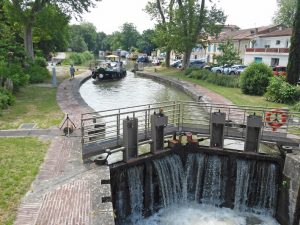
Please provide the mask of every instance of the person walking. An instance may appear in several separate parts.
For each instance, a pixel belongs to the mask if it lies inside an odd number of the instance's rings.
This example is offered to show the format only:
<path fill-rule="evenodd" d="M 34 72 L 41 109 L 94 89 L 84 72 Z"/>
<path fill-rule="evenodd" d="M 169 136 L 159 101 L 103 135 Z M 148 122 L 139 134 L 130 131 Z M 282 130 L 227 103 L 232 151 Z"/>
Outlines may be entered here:
<path fill-rule="evenodd" d="M 74 69 L 73 65 L 71 65 L 70 70 L 70 76 L 71 76 L 70 80 L 74 79 L 75 71 L 75 67 Z"/>

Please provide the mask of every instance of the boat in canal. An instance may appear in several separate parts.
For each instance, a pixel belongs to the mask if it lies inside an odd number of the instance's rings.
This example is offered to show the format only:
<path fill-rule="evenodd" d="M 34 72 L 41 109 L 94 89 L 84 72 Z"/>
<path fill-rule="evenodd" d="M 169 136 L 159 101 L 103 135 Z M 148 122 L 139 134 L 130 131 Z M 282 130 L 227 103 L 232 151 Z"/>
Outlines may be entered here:
<path fill-rule="evenodd" d="M 121 79 L 125 77 L 127 73 L 126 74 L 126 70 L 123 67 L 122 62 L 107 62 L 106 65 L 102 65 L 100 66 L 95 68 L 92 72 L 92 77 L 95 81 L 114 80 Z"/>

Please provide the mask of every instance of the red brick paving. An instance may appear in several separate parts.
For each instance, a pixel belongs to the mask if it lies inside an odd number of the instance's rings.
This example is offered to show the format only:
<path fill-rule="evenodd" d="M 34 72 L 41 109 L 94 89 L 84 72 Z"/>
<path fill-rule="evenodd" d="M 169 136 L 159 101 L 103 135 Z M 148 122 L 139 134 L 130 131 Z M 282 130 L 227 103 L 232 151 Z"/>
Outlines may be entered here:
<path fill-rule="evenodd" d="M 76 181 L 69 184 L 66 184 L 60 187 L 56 190 L 52 192 L 48 193 L 44 196 L 42 205 L 37 218 L 36 225 L 45 225 L 43 224 L 52 225 L 68 225 L 72 224 L 81 225 L 85 225 L 90 224 L 91 198 L 90 199 L 91 194 L 88 187 L 88 183 L 84 181 Z"/>

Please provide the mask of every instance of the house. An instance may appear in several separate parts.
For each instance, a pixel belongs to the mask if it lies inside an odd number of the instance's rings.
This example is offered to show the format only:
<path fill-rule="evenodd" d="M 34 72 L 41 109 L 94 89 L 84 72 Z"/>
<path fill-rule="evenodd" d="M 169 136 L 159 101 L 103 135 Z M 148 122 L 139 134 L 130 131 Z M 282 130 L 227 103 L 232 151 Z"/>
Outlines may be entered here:
<path fill-rule="evenodd" d="M 241 29 L 234 25 L 225 25 L 220 33 L 217 37 L 209 37 L 207 47 L 201 47 L 203 48 L 198 47 L 194 49 L 192 53 L 191 58 L 205 58 L 207 62 L 215 63 L 214 57 L 223 53 L 219 50 L 219 45 L 225 41 L 229 40 L 233 43 L 234 47 L 239 54 L 240 58 L 240 63 L 248 64 L 248 60 L 253 61 L 252 57 L 253 55 L 246 58 L 245 57 L 246 54 L 249 55 L 246 49 L 255 48 L 263 41 L 260 37 L 268 37 L 270 34 L 278 32 L 278 34 L 286 29 L 283 25 L 274 25 L 245 29 Z M 283 44 L 283 42 L 280 43 Z"/>
<path fill-rule="evenodd" d="M 262 62 L 270 66 L 287 66 L 288 60 L 290 43 L 290 39 L 292 34 L 292 28 L 286 28 L 263 34 L 259 34 L 252 39 L 250 48 L 246 48 L 246 51 L 244 55 L 244 62 L 246 65 L 252 62 Z"/>

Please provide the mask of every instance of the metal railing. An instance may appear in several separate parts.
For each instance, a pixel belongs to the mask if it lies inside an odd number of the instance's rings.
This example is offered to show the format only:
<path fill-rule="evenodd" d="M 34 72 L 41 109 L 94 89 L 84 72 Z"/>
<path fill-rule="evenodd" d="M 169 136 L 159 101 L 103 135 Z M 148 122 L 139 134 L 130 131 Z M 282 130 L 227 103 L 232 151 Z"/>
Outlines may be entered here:
<path fill-rule="evenodd" d="M 298 136 L 300 136 L 300 112 L 292 112 L 286 109 L 280 109 L 287 117 L 285 122 L 275 130 L 270 124 L 270 119 L 267 118 L 268 112 L 272 112 L 272 108 L 267 108 L 248 106 L 241 106 L 217 104 L 209 104 L 198 102 L 167 101 L 167 102 L 155 103 L 129 107 L 82 114 L 81 119 L 81 130 L 82 146 L 85 150 L 87 154 L 92 148 L 96 148 L 100 151 L 108 148 L 112 149 L 122 146 L 123 140 L 123 120 L 129 117 L 133 117 L 138 118 L 138 140 L 143 141 L 151 138 L 151 134 L 150 117 L 154 112 L 158 113 L 159 109 L 163 108 L 165 116 L 168 116 L 168 125 L 166 131 L 174 132 L 175 131 L 190 131 L 205 136 L 209 136 L 211 131 L 211 117 L 212 113 L 220 111 L 226 113 L 226 121 L 224 134 L 226 138 L 244 139 L 246 134 L 247 116 L 255 114 L 262 117 L 263 122 L 263 126 L 261 130 L 261 140 L 272 141 L 276 142 L 280 138 L 292 138 L 299 142 Z"/>

